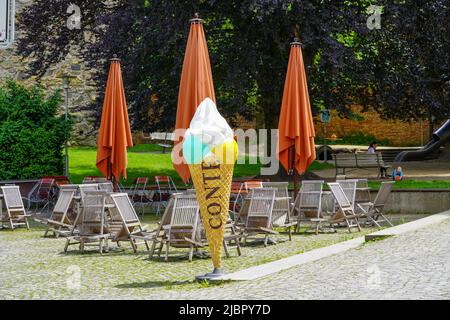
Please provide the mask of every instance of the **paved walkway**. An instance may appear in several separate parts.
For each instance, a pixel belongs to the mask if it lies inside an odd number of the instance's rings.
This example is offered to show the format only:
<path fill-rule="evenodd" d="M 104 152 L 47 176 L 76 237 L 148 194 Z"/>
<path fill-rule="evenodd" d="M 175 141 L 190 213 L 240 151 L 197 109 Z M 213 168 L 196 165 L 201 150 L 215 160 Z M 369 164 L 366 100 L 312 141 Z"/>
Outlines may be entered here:
<path fill-rule="evenodd" d="M 305 265 L 297 267 L 275 275 L 252 282 L 243 282 L 181 294 L 172 297 L 176 298 L 209 299 L 228 299 L 232 298 L 241 299 L 450 299 L 450 220 L 446 222 L 393 238 L 366 244 L 360 248 L 352 250 Z"/>
<path fill-rule="evenodd" d="M 421 180 L 450 180 L 450 162 L 428 161 L 423 161 L 421 162 L 403 162 L 401 165 L 408 179 Z M 347 178 L 363 178 L 377 179 L 378 169 L 367 169 L 369 170 L 356 169 L 345 173 Z M 332 169 L 327 169 L 313 172 L 323 179 L 335 179 L 335 168 Z M 330 163 L 334 163 L 331 160 Z M 389 169 L 389 175 L 391 172 Z"/>
<path fill-rule="evenodd" d="M 192 273 L 197 274 L 209 265 L 208 261 L 193 262 L 187 266 L 182 263 L 174 263 L 176 271 L 185 268 L 179 282 L 167 277 L 170 265 L 159 263 L 164 270 L 155 268 L 156 262 L 151 263 L 142 257 L 136 257 L 130 253 L 106 255 L 100 260 L 95 254 L 83 255 L 62 255 L 56 251 L 54 241 L 38 238 L 31 232 L 23 232 L 25 247 L 21 246 L 21 253 L 16 252 L 14 246 L 1 246 L 0 299 L 20 298 L 48 299 L 190 299 L 373 299 L 450 299 L 450 220 L 420 230 L 384 240 L 368 243 L 358 248 L 290 269 L 255 281 L 230 283 L 206 286 L 191 283 L 185 280 L 193 278 Z M 32 255 L 33 247 L 38 242 L 44 259 L 37 259 Z M 15 233 L 4 231 L 2 240 L 15 236 Z M 83 271 L 86 267 L 92 272 L 87 273 Z"/>

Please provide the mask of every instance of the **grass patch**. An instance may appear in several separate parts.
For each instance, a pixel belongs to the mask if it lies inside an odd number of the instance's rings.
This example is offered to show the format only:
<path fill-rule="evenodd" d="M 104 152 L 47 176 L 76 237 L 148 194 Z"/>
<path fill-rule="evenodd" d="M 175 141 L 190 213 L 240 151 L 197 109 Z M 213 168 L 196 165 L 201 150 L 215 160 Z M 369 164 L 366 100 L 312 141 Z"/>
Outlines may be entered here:
<path fill-rule="evenodd" d="M 132 184 L 137 177 L 147 177 L 152 178 L 157 175 L 170 175 L 178 186 L 185 186 L 172 166 L 171 155 L 169 149 L 164 155 L 160 146 L 152 144 L 142 144 L 133 147 L 128 150 L 128 157 L 127 180 L 123 180 L 122 184 L 126 186 Z M 103 176 L 95 166 L 96 161 L 97 151 L 96 147 L 69 147 L 69 173 L 71 181 L 76 184 L 81 183 L 85 176 Z M 257 159 L 246 156 L 245 164 L 236 164 L 234 172 L 234 177 L 252 177 L 260 175 L 261 164 Z M 325 164 L 314 162 L 309 170 L 320 170 L 333 168 L 332 164 Z"/>
<path fill-rule="evenodd" d="M 393 189 L 450 189 L 450 180 L 404 180 L 402 181 L 396 181 Z M 375 181 L 369 181 L 369 185 L 372 189 L 377 190 L 380 188 L 381 182 Z"/>

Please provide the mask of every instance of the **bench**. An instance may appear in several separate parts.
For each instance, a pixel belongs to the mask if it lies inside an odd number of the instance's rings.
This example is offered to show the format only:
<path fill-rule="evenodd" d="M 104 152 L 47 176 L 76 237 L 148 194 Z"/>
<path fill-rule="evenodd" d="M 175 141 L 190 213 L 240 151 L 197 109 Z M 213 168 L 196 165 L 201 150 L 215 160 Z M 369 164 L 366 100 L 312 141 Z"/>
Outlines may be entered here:
<path fill-rule="evenodd" d="M 381 177 L 380 176 L 380 168 L 387 168 L 391 167 L 384 164 L 381 153 L 376 153 L 372 154 L 368 153 L 338 153 L 332 155 L 335 163 L 336 175 L 339 175 L 339 169 L 342 169 L 342 174 L 345 175 L 346 169 L 367 169 L 378 168 L 378 174 L 377 178 Z"/>
<path fill-rule="evenodd" d="M 158 145 L 163 148 L 163 154 L 165 154 L 167 148 L 172 148 L 174 139 L 174 133 L 164 132 L 153 132 L 155 133 L 151 133 L 151 139 L 154 140 L 159 141 Z"/>

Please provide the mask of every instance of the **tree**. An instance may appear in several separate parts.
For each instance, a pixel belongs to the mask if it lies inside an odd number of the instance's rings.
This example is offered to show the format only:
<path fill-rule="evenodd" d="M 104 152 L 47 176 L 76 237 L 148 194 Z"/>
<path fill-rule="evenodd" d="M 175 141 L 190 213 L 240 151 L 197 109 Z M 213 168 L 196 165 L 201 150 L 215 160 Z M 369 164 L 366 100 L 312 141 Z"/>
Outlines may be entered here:
<path fill-rule="evenodd" d="M 385 117 L 397 119 L 429 119 L 431 123 L 433 118 L 440 120 L 450 117 L 450 63 L 449 59 L 450 45 L 450 9 L 448 0 L 436 0 L 432 1 L 381 1 L 384 11 L 382 17 L 382 28 L 376 32 L 368 32 L 364 34 L 365 40 L 365 59 L 370 76 L 369 80 L 371 93 L 368 97 L 367 104 L 372 106 Z"/>
<path fill-rule="evenodd" d="M 359 26 L 356 22 L 361 10 L 358 6 L 338 1 L 328 1 L 327 5 L 322 5 L 322 1 L 264 1 L 256 0 L 236 1 L 136 1 L 118 0 L 114 6 L 94 5 L 89 1 L 80 0 L 72 2 L 81 7 L 82 19 L 82 30 L 68 30 L 65 25 L 67 1 L 53 0 L 51 7 L 45 0 L 38 0 L 23 12 L 21 27 L 25 34 L 19 45 L 19 52 L 24 55 L 33 55 L 42 57 L 32 64 L 30 70 L 32 74 L 43 75 L 47 68 L 63 59 L 68 50 L 75 45 L 81 48 L 84 59 L 92 66 L 101 70 L 96 79 L 99 85 L 99 95 L 103 92 L 107 69 L 107 60 L 115 53 L 122 59 L 127 96 L 131 107 L 131 115 L 135 127 L 148 128 L 149 112 L 159 121 L 152 121 L 150 127 L 173 128 L 178 85 L 187 35 L 189 28 L 188 22 L 194 12 L 199 11 L 204 16 L 219 104 L 228 116 L 238 113 L 251 117 L 255 111 L 263 114 L 265 128 L 275 128 L 280 104 L 289 52 L 289 45 L 297 29 L 305 47 L 305 59 L 310 77 L 311 96 L 316 108 L 321 106 L 336 107 L 344 112 L 351 101 L 349 94 L 353 85 L 352 79 L 359 80 L 360 74 L 355 74 L 353 69 L 358 63 L 351 48 L 345 46 L 336 35 Z M 92 43 L 86 40 L 86 33 L 93 34 L 96 40 Z"/>
<path fill-rule="evenodd" d="M 205 20 L 205 27 L 211 58 L 218 102 L 221 109 L 231 121 L 236 113 L 250 118 L 261 113 L 264 128 L 276 128 L 289 52 L 289 44 L 296 34 L 302 41 L 313 111 L 326 107 L 338 110 L 342 116 L 349 115 L 351 105 L 360 104 L 367 108 L 372 106 L 384 116 L 407 119 L 429 107 L 433 114 L 442 114 L 448 101 L 448 71 L 448 32 L 445 28 L 449 13 L 444 0 L 428 1 L 422 4 L 415 1 L 385 1 L 382 29 L 370 31 L 366 25 L 368 5 L 379 1 L 267 0 L 166 0 L 118 0 L 108 5 L 86 0 L 74 0 L 74 4 L 79 5 L 83 14 L 81 30 L 68 30 L 65 26 L 67 1 L 62 0 L 36 0 L 22 15 L 21 28 L 26 36 L 19 42 L 19 54 L 41 58 L 31 65 L 30 74 L 43 75 L 47 68 L 61 60 L 71 47 L 78 46 L 86 62 L 101 71 L 96 76 L 99 96 L 103 94 L 109 59 L 116 53 L 122 60 L 127 97 L 131 110 L 130 115 L 135 129 L 172 129 L 174 123 L 179 81 L 189 26 L 187 21 L 198 11 Z M 426 36 L 418 35 L 418 28 L 426 27 Z M 434 42 L 430 48 L 427 38 Z M 427 23 L 429 17 L 432 21 L 430 28 Z"/>

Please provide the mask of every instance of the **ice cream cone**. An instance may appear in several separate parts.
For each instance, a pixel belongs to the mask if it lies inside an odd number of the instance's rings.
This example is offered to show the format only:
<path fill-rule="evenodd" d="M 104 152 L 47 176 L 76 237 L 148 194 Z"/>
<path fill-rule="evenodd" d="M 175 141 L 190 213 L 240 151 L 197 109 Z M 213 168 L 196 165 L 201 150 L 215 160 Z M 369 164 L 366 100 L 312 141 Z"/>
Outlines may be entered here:
<path fill-rule="evenodd" d="M 200 207 L 200 212 L 211 254 L 212 261 L 215 268 L 219 269 L 221 266 L 221 257 L 224 234 L 224 229 L 227 221 L 232 178 L 233 174 L 234 164 L 227 164 L 221 163 L 211 160 L 206 160 L 199 164 L 189 164 L 189 168 L 196 192 L 196 196 Z"/>

